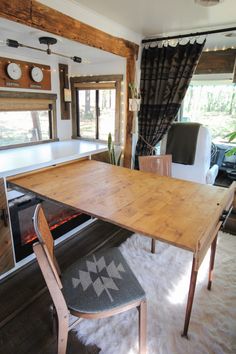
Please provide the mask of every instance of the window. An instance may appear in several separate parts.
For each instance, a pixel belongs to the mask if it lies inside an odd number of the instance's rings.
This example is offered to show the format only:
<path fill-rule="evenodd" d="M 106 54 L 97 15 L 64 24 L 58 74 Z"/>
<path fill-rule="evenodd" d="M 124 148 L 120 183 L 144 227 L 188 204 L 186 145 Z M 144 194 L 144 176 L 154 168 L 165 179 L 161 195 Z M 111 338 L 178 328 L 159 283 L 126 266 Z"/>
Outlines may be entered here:
<path fill-rule="evenodd" d="M 108 76 L 102 77 L 95 76 L 97 77 L 91 77 L 73 78 L 72 90 L 76 105 L 75 113 L 76 131 L 76 136 L 81 138 L 107 141 L 108 133 L 112 134 L 113 141 L 118 142 L 120 141 L 120 100 L 121 82 L 122 76 Z"/>
<path fill-rule="evenodd" d="M 56 138 L 55 115 L 55 103 L 56 95 L 38 94 L 26 93 L 0 92 L 0 148 L 4 148 L 13 147 L 53 140 Z"/>
<path fill-rule="evenodd" d="M 211 132 L 213 141 L 216 143 L 228 142 L 228 139 L 224 137 L 229 133 L 236 130 L 236 85 L 222 81 L 214 82 L 207 81 L 195 82 L 193 81 L 189 87 L 184 100 L 181 121 L 187 121 L 198 122 L 208 127 Z"/>

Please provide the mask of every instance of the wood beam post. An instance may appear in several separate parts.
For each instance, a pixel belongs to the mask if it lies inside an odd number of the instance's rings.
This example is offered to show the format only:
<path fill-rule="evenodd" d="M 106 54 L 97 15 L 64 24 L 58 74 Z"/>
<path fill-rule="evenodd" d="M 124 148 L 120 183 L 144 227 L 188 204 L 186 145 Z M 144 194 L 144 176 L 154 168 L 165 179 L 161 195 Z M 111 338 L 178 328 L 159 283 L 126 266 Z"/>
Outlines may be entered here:
<path fill-rule="evenodd" d="M 126 105 L 127 115 L 125 133 L 125 137 L 124 158 L 124 167 L 128 167 L 129 168 L 131 167 L 132 149 L 132 129 L 134 114 L 134 112 L 130 111 L 129 110 L 129 83 L 134 83 L 135 81 L 135 56 L 131 56 L 127 58 L 126 71 Z"/>

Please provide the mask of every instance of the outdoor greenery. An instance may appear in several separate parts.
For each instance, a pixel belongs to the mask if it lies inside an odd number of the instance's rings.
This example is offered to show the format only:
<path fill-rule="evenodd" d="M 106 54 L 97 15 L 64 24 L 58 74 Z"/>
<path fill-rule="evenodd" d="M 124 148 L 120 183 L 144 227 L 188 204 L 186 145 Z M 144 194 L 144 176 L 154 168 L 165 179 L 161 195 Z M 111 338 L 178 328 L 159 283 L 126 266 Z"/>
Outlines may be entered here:
<path fill-rule="evenodd" d="M 95 90 L 79 90 L 79 107 L 80 129 L 80 133 L 82 137 L 94 139 L 96 137 L 97 119 L 96 115 L 98 111 L 98 125 L 99 139 L 106 141 L 109 132 L 112 132 L 112 136 L 114 137 L 115 125 L 115 89 L 99 89 L 98 103 L 98 107 L 96 107 L 96 103 Z"/>
<path fill-rule="evenodd" d="M 232 132 L 225 137 L 229 139 L 228 140 L 229 142 L 233 142 L 236 138 L 236 131 L 234 131 Z M 236 152 L 236 147 L 232 147 L 232 148 L 224 154 L 228 157 L 234 155 Z"/>
<path fill-rule="evenodd" d="M 34 142 L 35 141 L 46 140 L 50 139 L 49 122 L 48 111 L 28 111 L 10 112 L 4 111 L 0 113 L 0 147 L 11 145 Z"/>
<path fill-rule="evenodd" d="M 236 85 L 230 84 L 191 84 L 188 90 L 184 101 L 183 116 L 183 121 L 192 121 L 202 123 L 210 129 L 214 142 L 228 142 L 227 135 L 236 130 Z"/>

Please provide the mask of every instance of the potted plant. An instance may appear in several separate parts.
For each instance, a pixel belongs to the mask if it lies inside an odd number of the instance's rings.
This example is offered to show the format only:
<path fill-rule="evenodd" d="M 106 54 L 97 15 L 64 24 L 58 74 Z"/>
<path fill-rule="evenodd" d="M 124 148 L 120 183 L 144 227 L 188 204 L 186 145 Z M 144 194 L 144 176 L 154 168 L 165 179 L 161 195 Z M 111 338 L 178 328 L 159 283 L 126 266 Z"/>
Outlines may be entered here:
<path fill-rule="evenodd" d="M 110 132 L 108 135 L 108 155 L 110 164 L 117 165 L 115 166 L 120 166 L 121 161 L 122 151 L 120 153 L 117 159 L 116 157 L 115 146 L 112 140 L 112 136 Z"/>
<path fill-rule="evenodd" d="M 129 98 L 129 111 L 139 111 L 140 107 L 141 99 L 140 94 L 137 89 L 136 85 L 133 83 L 129 83 L 130 92 L 131 94 L 131 98 Z"/>

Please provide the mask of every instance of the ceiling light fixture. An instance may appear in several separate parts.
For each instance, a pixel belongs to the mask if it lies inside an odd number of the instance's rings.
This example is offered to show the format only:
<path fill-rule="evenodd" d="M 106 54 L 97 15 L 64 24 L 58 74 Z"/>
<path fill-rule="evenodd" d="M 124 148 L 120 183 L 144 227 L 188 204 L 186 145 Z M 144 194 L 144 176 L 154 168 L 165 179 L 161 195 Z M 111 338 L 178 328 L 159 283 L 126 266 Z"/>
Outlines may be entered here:
<path fill-rule="evenodd" d="M 81 63 L 82 61 L 82 59 L 80 57 L 76 56 L 71 57 L 60 53 L 54 52 L 52 51 L 50 46 L 55 44 L 57 43 L 57 39 L 52 37 L 40 37 L 39 40 L 40 44 L 44 44 L 47 45 L 47 49 L 44 49 L 30 46 L 22 44 L 15 40 L 9 39 L 6 40 L 6 45 L 10 47 L 15 48 L 21 47 L 35 50 L 47 53 L 49 55 L 54 54 L 52 55 L 57 55 L 63 57 L 68 58 L 72 60 L 77 63 Z"/>
<path fill-rule="evenodd" d="M 202 6 L 208 7 L 210 6 L 214 6 L 219 4 L 225 0 L 195 0 L 196 3 Z"/>

